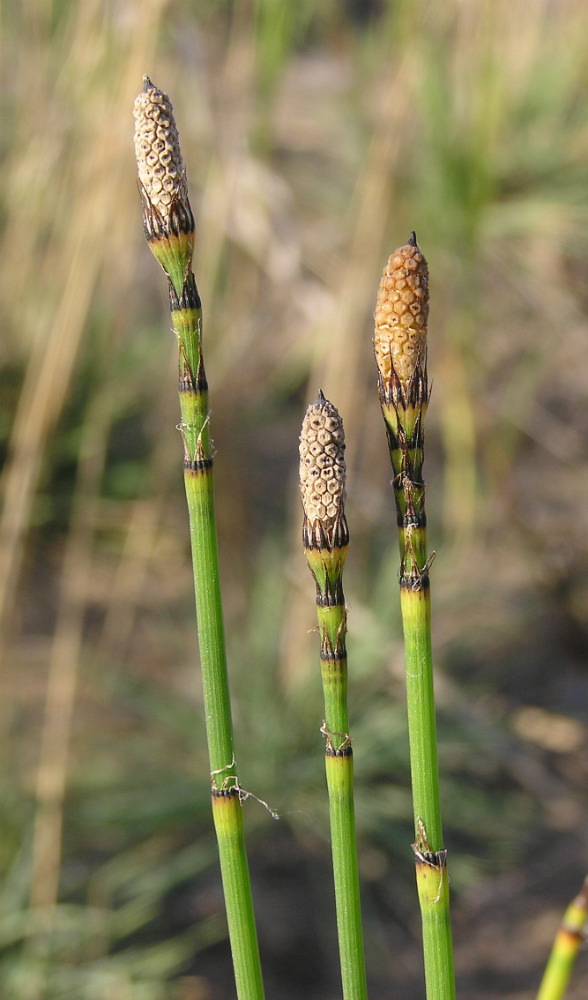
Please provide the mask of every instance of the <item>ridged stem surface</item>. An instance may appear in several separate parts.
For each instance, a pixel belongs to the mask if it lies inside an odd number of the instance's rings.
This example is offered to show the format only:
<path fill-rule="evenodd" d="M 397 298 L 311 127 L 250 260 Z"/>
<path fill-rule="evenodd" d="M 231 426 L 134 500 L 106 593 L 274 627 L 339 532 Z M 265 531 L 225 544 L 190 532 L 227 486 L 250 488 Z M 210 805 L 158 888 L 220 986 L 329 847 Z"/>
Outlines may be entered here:
<path fill-rule="evenodd" d="M 264 992 L 244 839 L 242 813 L 234 749 L 222 611 L 214 503 L 213 468 L 208 420 L 208 395 L 201 350 L 201 311 L 192 278 L 189 287 L 184 293 L 185 308 L 176 298 L 174 290 L 170 287 L 171 315 L 179 346 L 179 393 L 184 445 L 184 477 L 189 517 L 198 633 L 207 737 L 212 788 L 212 808 L 219 849 L 219 857 L 238 1000 L 262 1000 Z"/>
<path fill-rule="evenodd" d="M 171 101 L 145 77 L 143 90 L 135 102 L 135 147 L 143 206 L 143 223 L 148 245 L 168 277 L 171 320 L 178 344 L 181 429 L 184 448 L 184 476 L 189 518 L 200 658 L 210 770 L 213 818 L 218 842 L 220 865 L 238 1000 L 263 1000 L 264 993 L 244 839 L 241 800 L 234 750 L 220 588 L 212 470 L 213 465 L 209 426 L 208 391 L 202 355 L 202 319 L 201 304 L 191 267 L 194 241 L 194 220 L 189 202 L 186 176 Z"/>
<path fill-rule="evenodd" d="M 453 1000 L 455 994 L 446 853 L 443 847 L 437 757 L 435 711 L 431 649 L 429 578 L 415 591 L 407 581 L 401 581 L 400 593 L 405 649 L 406 685 L 413 810 L 416 838 L 414 847 L 416 880 L 422 921 L 423 952 L 427 997 L 431 1000 Z"/>
<path fill-rule="evenodd" d="M 432 852 L 442 850 L 441 815 L 440 811 L 436 735 L 436 729 L 432 666 L 430 624 L 430 592 L 428 584 L 414 591 L 409 584 L 400 586 L 400 596 L 405 648 L 406 687 L 414 820 L 420 819 L 425 828 L 429 848 Z"/>
<path fill-rule="evenodd" d="M 413 846 L 418 896 L 421 911 L 426 992 L 428 1000 L 454 1000 L 455 995 L 449 903 L 447 853 L 443 846 L 439 792 L 431 636 L 429 569 L 426 538 L 425 485 L 422 475 L 424 448 L 423 424 L 428 402 L 426 359 L 428 304 L 428 267 L 412 232 L 406 245 L 390 255 L 379 290 L 375 315 L 374 349 L 378 368 L 378 391 L 387 433 L 395 496 L 400 554 L 400 598 L 405 650 L 407 708 L 415 838 Z"/>
<path fill-rule="evenodd" d="M 367 992 L 365 972 L 357 858 L 353 793 L 353 758 L 350 747 L 337 753 L 325 753 L 325 766 L 330 808 L 330 823 L 334 880 L 341 974 L 344 1000 L 366 1000 Z"/>
<path fill-rule="evenodd" d="M 240 1000 L 260 1000 L 265 996 L 258 952 L 257 935 L 249 882 L 249 873 L 244 841 L 242 809 L 238 789 L 233 788 L 223 792 L 212 791 L 212 809 L 219 851 L 221 873 L 231 945 L 237 995 Z"/>
<path fill-rule="evenodd" d="M 341 603 L 324 605 L 324 596 L 317 588 L 317 616 L 321 641 L 321 672 L 325 712 L 323 731 L 326 740 L 325 765 L 329 802 L 331 845 L 343 1000 L 366 1000 L 367 996 L 357 857 L 353 791 L 353 755 L 349 733 L 347 694 L 347 660 L 345 639 L 346 615 L 342 588 L 338 586 L 336 590 L 340 595 Z"/>
<path fill-rule="evenodd" d="M 588 926 L 588 878 L 586 878 L 579 894 L 567 908 L 561 926 L 558 930 L 537 996 L 537 1000 L 561 1000 L 568 986 L 579 948 L 585 939 Z"/>
<path fill-rule="evenodd" d="M 303 541 L 306 559 L 316 583 L 316 603 L 320 640 L 320 660 L 325 712 L 322 730 L 325 737 L 325 765 L 329 802 L 331 845 L 343 1000 L 367 1000 L 367 994 L 360 900 L 353 793 L 353 756 L 349 732 L 347 694 L 346 610 L 342 585 L 342 570 L 348 546 L 348 532 L 344 514 L 345 448 L 342 421 L 335 408 L 320 392 L 317 399 L 308 409 L 303 422 L 300 440 L 300 484 L 304 512 Z"/>
<path fill-rule="evenodd" d="M 425 980 L 428 1000 L 454 1000 L 455 993 L 446 852 L 443 847 L 440 806 L 431 638 L 430 596 L 424 504 L 424 483 L 421 476 L 422 458 L 422 431 L 416 444 L 410 437 L 403 436 L 414 447 L 390 448 L 396 486 L 399 542 L 401 555 L 400 600 L 404 639 L 407 707 L 415 840 L 413 847 L 418 897 L 421 910 Z M 399 407 L 394 418 L 395 433 L 387 426 L 394 445 L 398 440 L 403 414 Z"/>

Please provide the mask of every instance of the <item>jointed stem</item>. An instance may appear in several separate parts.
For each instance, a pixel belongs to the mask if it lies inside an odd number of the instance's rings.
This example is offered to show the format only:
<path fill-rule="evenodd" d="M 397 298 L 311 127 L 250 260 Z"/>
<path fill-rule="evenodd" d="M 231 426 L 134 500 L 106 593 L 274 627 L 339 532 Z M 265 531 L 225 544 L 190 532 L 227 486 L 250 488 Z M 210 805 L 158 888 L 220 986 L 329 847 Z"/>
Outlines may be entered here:
<path fill-rule="evenodd" d="M 561 1000 L 568 986 L 579 947 L 585 939 L 588 928 L 588 877 L 586 877 L 579 893 L 567 908 L 554 942 L 553 947 L 539 989 L 536 1000 Z"/>
<path fill-rule="evenodd" d="M 201 350 L 201 308 L 193 279 L 190 275 L 182 299 L 186 303 L 183 309 L 170 285 L 171 315 L 179 346 L 179 389 L 184 445 L 184 476 L 189 516 L 201 668 L 212 791 L 212 808 L 219 849 L 219 857 L 237 992 L 239 1000 L 262 1000 L 264 993 L 244 840 L 241 807 L 234 750 L 220 589 L 212 472 L 213 467 L 208 421 L 208 395 Z"/>
<path fill-rule="evenodd" d="M 449 909 L 449 897 L 446 852 L 443 847 L 439 793 L 430 627 L 430 600 L 428 578 L 424 578 L 417 590 L 401 582 L 400 595 L 405 647 L 406 685 L 413 807 L 416 837 L 413 847 L 418 893 L 422 920 L 423 950 L 427 996 L 431 1000 L 453 1000 L 455 994 Z"/>
<path fill-rule="evenodd" d="M 181 426 L 184 448 L 184 476 L 189 516 L 201 667 L 210 768 L 212 809 L 218 842 L 220 863 L 238 1000 L 263 1000 L 264 995 L 248 868 L 244 845 L 241 801 L 234 751 L 220 591 L 208 408 L 208 391 L 202 355 L 202 322 L 201 305 L 191 268 L 194 238 L 194 220 L 188 198 L 188 189 L 173 112 L 168 98 L 145 77 L 143 91 L 135 101 L 135 145 L 143 205 L 144 227 L 149 246 L 168 277 L 171 320 L 178 341 Z"/>
<path fill-rule="evenodd" d="M 425 486 L 422 474 L 424 440 L 423 422 L 428 402 L 426 347 L 428 307 L 428 269 L 413 232 L 406 245 L 391 255 L 383 275 L 376 308 L 374 345 L 378 370 L 379 397 L 386 426 L 392 469 L 400 551 L 400 596 L 405 648 L 406 685 L 415 839 L 413 846 L 418 894 L 421 911 L 427 1000 L 453 1000 L 455 995 L 449 905 L 447 853 L 443 847 L 439 793 L 430 622 L 429 564 L 426 543 Z"/>
<path fill-rule="evenodd" d="M 242 809 L 238 789 L 234 787 L 224 792 L 212 791 L 212 809 L 218 844 L 221 873 L 238 1000 L 263 1000 L 264 991 L 250 887 L 248 867 L 244 841 Z"/>
<path fill-rule="evenodd" d="M 335 408 L 319 393 L 316 402 L 308 408 L 303 422 L 300 443 L 300 480 L 304 512 L 303 541 L 307 562 L 316 582 L 316 605 L 321 644 L 320 655 L 325 711 L 325 719 L 322 729 L 326 741 L 325 766 L 329 797 L 331 841 L 343 1000 L 366 1000 L 367 996 L 360 904 L 353 794 L 353 757 L 349 733 L 347 698 L 346 612 L 342 584 L 342 571 L 348 544 L 348 533 L 344 513 L 344 491 L 345 477 L 343 424 Z"/>
<path fill-rule="evenodd" d="M 431 652 L 430 619 L 430 594 L 428 583 L 417 590 L 413 590 L 409 585 L 401 586 L 400 595 L 405 647 L 406 688 L 410 750 L 412 792 L 415 824 L 420 820 L 425 829 L 429 850 L 434 852 L 442 849 L 441 817 L 440 813 L 434 700 Z"/>
<path fill-rule="evenodd" d="M 344 1000 L 365 1000 L 367 995 L 365 974 L 357 860 L 353 795 L 353 758 L 350 746 L 337 752 L 325 753 L 325 766 L 330 808 L 330 826 L 341 973 Z"/>
<path fill-rule="evenodd" d="M 321 671 L 325 708 L 323 731 L 326 739 L 325 764 L 330 810 L 331 843 L 341 972 L 344 1000 L 364 1000 L 367 996 L 359 888 L 353 793 L 353 756 L 349 732 L 347 701 L 347 660 L 345 643 L 346 615 L 342 589 L 340 589 L 341 604 L 324 608 L 323 596 L 317 591 L 317 616 L 321 637 Z"/>
<path fill-rule="evenodd" d="M 346 613 L 341 589 L 341 604 L 324 608 L 321 594 L 317 592 L 317 617 L 321 634 L 321 671 L 325 708 L 323 731 L 326 739 L 325 766 L 330 809 L 331 844 L 343 995 L 344 1000 L 365 1000 L 367 995 L 363 947 L 353 795 L 353 754 L 348 730 L 347 687 L 347 661 L 345 643 Z"/>
<path fill-rule="evenodd" d="M 234 759 L 233 738 L 225 655 L 213 505 L 213 485 L 209 469 L 187 467 L 184 474 L 190 526 L 200 658 L 203 675 L 207 676 L 203 688 L 205 715 L 212 785 L 218 789 L 234 784 Z"/>
<path fill-rule="evenodd" d="M 201 351 L 201 304 L 191 275 L 189 299 L 184 294 L 182 307 L 170 285 L 171 319 L 178 339 L 179 355 L 179 396 L 182 419 L 181 427 L 184 444 L 184 476 L 189 518 L 200 656 L 202 669 L 205 716 L 212 786 L 220 791 L 236 783 L 232 726 L 227 674 L 214 507 L 213 468 L 208 422 L 208 390 Z"/>

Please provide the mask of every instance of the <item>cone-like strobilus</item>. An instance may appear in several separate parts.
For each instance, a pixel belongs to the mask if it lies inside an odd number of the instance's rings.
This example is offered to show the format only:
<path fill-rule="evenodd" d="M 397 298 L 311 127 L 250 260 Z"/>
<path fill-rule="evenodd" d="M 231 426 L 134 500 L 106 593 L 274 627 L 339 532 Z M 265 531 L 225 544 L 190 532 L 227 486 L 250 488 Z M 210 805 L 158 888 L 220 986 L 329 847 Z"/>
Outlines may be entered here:
<path fill-rule="evenodd" d="M 374 349 L 378 372 L 378 392 L 386 429 L 392 469 L 400 551 L 400 597 L 404 636 L 408 719 L 415 839 L 413 849 L 422 922 L 425 975 L 428 1000 L 453 1000 L 455 995 L 448 890 L 447 853 L 443 845 L 439 791 L 430 620 L 429 559 L 427 555 L 425 501 L 425 484 L 423 478 L 424 420 L 428 402 L 427 363 L 427 331 L 429 304 L 427 263 L 412 232 L 406 244 L 389 256 L 380 284 L 374 319 Z"/>
<path fill-rule="evenodd" d="M 209 424 L 208 391 L 202 352 L 202 309 L 192 269 L 194 246 L 194 219 L 189 201 L 186 173 L 181 153 L 177 127 L 169 98 L 144 76 L 143 89 L 135 101 L 135 147 L 143 209 L 144 228 L 149 247 L 168 277 L 171 322 L 178 342 L 180 421 L 184 450 L 184 478 L 189 514 L 201 671 L 210 767 L 212 809 L 217 839 L 238 1000 L 263 1000 L 264 994 L 243 833 L 242 802 L 244 796 L 239 786 L 235 757 L 222 616 L 212 475 L 213 460 Z"/>

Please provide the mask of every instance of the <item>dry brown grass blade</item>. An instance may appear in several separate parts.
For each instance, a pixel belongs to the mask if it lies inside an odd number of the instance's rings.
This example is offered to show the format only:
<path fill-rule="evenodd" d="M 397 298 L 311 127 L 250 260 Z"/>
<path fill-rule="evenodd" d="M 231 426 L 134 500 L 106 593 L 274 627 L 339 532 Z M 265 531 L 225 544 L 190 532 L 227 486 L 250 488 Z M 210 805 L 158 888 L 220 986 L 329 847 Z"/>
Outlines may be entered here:
<path fill-rule="evenodd" d="M 113 218 L 120 218 L 121 171 L 125 170 L 126 130 L 116 110 L 134 92 L 139 73 L 154 51 L 163 5 L 159 1 L 149 5 L 139 31 L 131 35 L 128 54 L 110 95 L 98 92 L 92 105 L 90 79 L 87 98 L 95 113 L 93 133 L 79 167 L 76 189 L 71 193 L 72 223 L 65 236 L 62 257 L 57 253 L 57 268 L 62 259 L 69 261 L 69 269 L 47 342 L 37 339 L 20 398 L 11 441 L 11 459 L 5 472 L 5 503 L 2 521 L 0 616 L 8 617 L 14 598 L 33 499 L 43 459 L 44 448 L 65 401 L 96 282 L 105 257 L 128 235 L 128 227 L 121 225 L 114 240 L 108 240 Z M 44 913 L 42 929 L 46 928 L 58 896 L 63 805 L 67 781 L 70 734 L 82 640 L 86 595 L 91 569 L 95 500 L 103 467 L 110 421 L 108 399 L 96 396 L 86 416 L 74 509 L 64 557 L 58 619 L 51 649 L 36 791 L 37 805 L 34 829 L 30 899 L 31 907 Z M 73 49 L 78 59 L 84 38 Z M 91 21 L 83 26 L 90 31 Z"/>
<path fill-rule="evenodd" d="M 116 657 L 120 663 L 126 660 L 136 623 L 136 615 L 143 591 L 157 548 L 168 502 L 167 486 L 171 478 L 177 479 L 176 455 L 169 447 L 169 438 L 159 434 L 150 463 L 150 479 L 154 495 L 134 501 L 123 531 L 120 560 L 109 588 L 108 604 L 100 637 L 100 655 L 107 661 Z M 177 360 L 170 354 L 168 374 L 160 382 L 162 400 L 154 400 L 154 412 L 167 415 L 166 402 L 170 397 L 169 387 L 177 373 Z M 177 449 L 182 448 L 178 434 Z"/>
<path fill-rule="evenodd" d="M 61 588 L 58 619 L 51 646 L 44 718 L 36 787 L 37 806 L 33 838 L 30 907 L 50 910 L 57 901 L 61 855 L 62 812 L 67 777 L 70 733 L 83 635 L 83 629 L 88 590 L 92 575 L 93 538 L 95 523 L 95 499 L 104 465 L 109 424 L 108 414 L 101 399 L 96 397 L 90 411 L 83 457 L 79 469 L 79 479 L 61 575 Z"/>
<path fill-rule="evenodd" d="M 89 67 L 85 79 L 79 82 L 79 109 L 83 108 L 86 121 L 80 125 L 79 150 L 71 149 L 76 162 L 70 165 L 70 185 L 66 193 L 70 223 L 59 245 L 54 244 L 45 267 L 45 285 L 48 295 L 54 288 L 62 288 L 53 317 L 48 319 L 46 332 L 36 331 L 10 439 L 9 458 L 4 469 L 2 485 L 4 503 L 0 524 L 0 632 L 6 637 L 22 563 L 23 549 L 46 445 L 64 405 L 83 335 L 93 294 L 102 265 L 128 235 L 128 228 L 120 224 L 112 241 L 113 220 L 121 203 L 121 177 L 127 170 L 128 140 L 121 108 L 127 106 L 145 64 L 151 60 L 164 4 L 157 0 L 146 6 L 135 31 L 129 34 L 127 58 L 110 76 L 108 92 L 94 78 L 96 37 L 94 19 L 72 20 L 74 30 L 79 24 L 85 32 L 72 43 L 69 61 L 60 68 L 63 76 L 76 72 L 86 51 Z M 59 191 L 64 178 L 55 176 L 55 189 Z M 18 170 L 19 149 L 14 153 Z"/>

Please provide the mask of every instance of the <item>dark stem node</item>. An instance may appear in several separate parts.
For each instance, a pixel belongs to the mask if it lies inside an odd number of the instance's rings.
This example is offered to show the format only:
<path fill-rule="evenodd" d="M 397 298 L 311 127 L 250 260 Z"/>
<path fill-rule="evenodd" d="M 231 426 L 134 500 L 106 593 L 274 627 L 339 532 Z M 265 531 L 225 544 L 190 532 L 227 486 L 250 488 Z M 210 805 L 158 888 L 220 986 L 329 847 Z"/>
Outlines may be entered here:
<path fill-rule="evenodd" d="M 316 588 L 316 603 L 319 608 L 328 608 L 342 606 L 344 603 L 344 598 L 341 575 L 334 580 L 330 580 L 327 574 L 325 578 L 323 589 L 317 581 Z"/>
<path fill-rule="evenodd" d="M 193 473 L 201 473 L 210 471 L 213 466 L 213 459 L 211 458 L 192 460 L 188 458 L 184 458 L 184 470 Z"/>
<path fill-rule="evenodd" d="M 326 550 L 330 552 L 337 548 L 345 548 L 349 543 L 349 532 L 344 512 L 341 510 L 331 524 L 318 520 L 312 522 L 305 516 L 303 520 L 302 533 L 302 541 L 305 549 L 316 550 Z"/>
<path fill-rule="evenodd" d="M 213 785 L 211 788 L 211 795 L 212 799 L 228 799 L 233 797 L 240 798 L 240 789 L 235 785 L 229 787 L 217 788 Z"/>
<path fill-rule="evenodd" d="M 181 295 L 178 297 L 170 280 L 169 285 L 169 299 L 171 312 L 187 309 L 201 310 L 201 300 L 197 288 L 193 273 L 189 271 L 186 276 L 183 285 Z"/>

